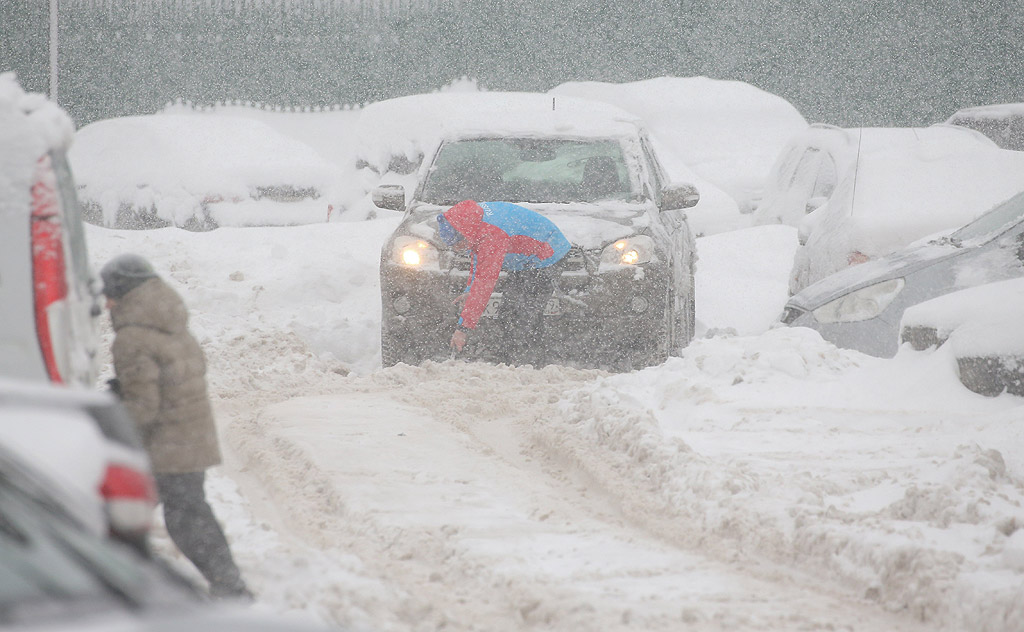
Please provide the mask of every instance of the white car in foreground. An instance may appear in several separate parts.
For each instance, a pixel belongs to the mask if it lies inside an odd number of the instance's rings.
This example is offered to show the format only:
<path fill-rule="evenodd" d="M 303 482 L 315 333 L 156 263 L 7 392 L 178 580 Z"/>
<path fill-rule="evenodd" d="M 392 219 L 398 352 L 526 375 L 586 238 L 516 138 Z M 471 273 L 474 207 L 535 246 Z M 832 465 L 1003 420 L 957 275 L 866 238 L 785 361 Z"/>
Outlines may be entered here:
<path fill-rule="evenodd" d="M 67 495 L 77 498 L 78 518 L 98 535 L 108 536 L 131 545 L 142 551 L 146 550 L 157 497 L 149 460 L 133 422 L 124 408 L 112 395 L 86 389 L 61 387 L 13 380 L 0 380 L 0 445 L 29 459 L 52 479 L 65 486 Z"/>
<path fill-rule="evenodd" d="M 911 307 L 905 311 L 901 323 L 901 340 L 918 351 L 943 345 L 949 347 L 956 359 L 959 378 L 966 387 L 981 394 L 992 396 L 1005 392 L 1024 397 L 1024 278 L 1017 278 L 972 287 L 938 297 Z"/>

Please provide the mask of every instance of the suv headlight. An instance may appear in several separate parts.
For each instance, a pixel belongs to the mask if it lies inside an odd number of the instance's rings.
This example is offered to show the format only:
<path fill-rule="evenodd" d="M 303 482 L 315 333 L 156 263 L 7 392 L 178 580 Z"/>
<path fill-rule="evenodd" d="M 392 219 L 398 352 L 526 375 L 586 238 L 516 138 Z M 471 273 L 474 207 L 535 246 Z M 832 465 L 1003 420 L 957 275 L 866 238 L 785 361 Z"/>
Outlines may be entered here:
<path fill-rule="evenodd" d="M 403 267 L 426 270 L 439 270 L 438 257 L 438 251 L 436 247 L 424 239 L 408 235 L 404 235 L 395 239 L 392 246 L 392 260 Z"/>
<path fill-rule="evenodd" d="M 653 238 L 643 235 L 636 235 L 618 240 L 606 247 L 602 251 L 599 271 L 609 270 L 626 266 L 645 264 L 655 259 L 655 250 Z"/>
<path fill-rule="evenodd" d="M 898 278 L 879 283 L 857 290 L 813 310 L 814 317 L 822 323 L 853 322 L 867 320 L 875 317 L 885 310 L 889 305 L 903 289 L 905 282 L 903 278 Z"/>

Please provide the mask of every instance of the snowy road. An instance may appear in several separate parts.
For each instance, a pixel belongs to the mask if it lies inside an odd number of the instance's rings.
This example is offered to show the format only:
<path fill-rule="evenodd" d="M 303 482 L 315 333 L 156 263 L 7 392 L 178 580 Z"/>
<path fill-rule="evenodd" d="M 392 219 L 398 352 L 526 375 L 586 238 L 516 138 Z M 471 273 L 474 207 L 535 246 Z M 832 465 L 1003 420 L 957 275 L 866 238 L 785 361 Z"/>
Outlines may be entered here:
<path fill-rule="evenodd" d="M 301 537 L 313 557 L 358 557 L 367 580 L 386 585 L 392 611 L 387 629 L 513 630 L 532 629 L 571 630 L 916 630 L 910 620 L 887 614 L 851 591 L 760 558 L 721 548 L 716 556 L 699 551 L 682 524 L 676 538 L 622 510 L 650 490 L 636 489 L 625 498 L 601 485 L 551 431 L 566 393 L 597 377 L 595 373 L 550 368 L 539 371 L 454 362 L 422 368 L 399 367 L 368 378 L 346 382 L 332 395 L 306 397 L 263 409 L 256 419 L 238 419 L 229 426 L 228 440 L 252 480 L 244 495 L 265 494 L 266 504 L 256 511 L 256 518 L 278 522 L 278 530 Z M 371 611 L 388 605 L 360 603 L 358 595 L 348 595 L 329 618 L 346 621 L 352 608 Z M 328 612 L 331 593 L 346 593 L 347 585 L 332 586 L 329 578 L 315 589 Z"/>

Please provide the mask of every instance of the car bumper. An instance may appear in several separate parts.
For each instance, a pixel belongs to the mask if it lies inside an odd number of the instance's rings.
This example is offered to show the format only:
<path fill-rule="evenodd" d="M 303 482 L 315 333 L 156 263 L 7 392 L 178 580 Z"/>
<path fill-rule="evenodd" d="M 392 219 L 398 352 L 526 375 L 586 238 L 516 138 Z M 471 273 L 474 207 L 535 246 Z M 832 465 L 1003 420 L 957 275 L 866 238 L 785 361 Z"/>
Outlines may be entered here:
<path fill-rule="evenodd" d="M 663 346 L 667 299 L 668 275 L 664 269 L 650 267 L 617 270 L 596 274 L 583 272 L 565 273 L 558 277 L 556 292 L 546 311 L 537 349 L 538 359 L 550 362 L 567 362 L 591 366 L 628 361 L 658 353 Z M 416 271 L 397 265 L 384 263 L 381 274 L 382 308 L 382 350 L 385 366 L 399 361 L 414 364 L 427 359 L 449 358 L 449 341 L 459 315 L 456 301 L 466 286 L 466 274 Z M 485 360 L 504 361 L 506 344 L 498 323 L 489 310 L 481 319 L 461 357 Z M 505 278 L 503 273 L 495 289 L 494 298 L 501 294 Z"/>
<path fill-rule="evenodd" d="M 812 312 L 788 304 L 780 321 L 791 327 L 805 327 L 816 330 L 823 339 L 841 348 L 852 349 L 877 357 L 893 357 L 899 348 L 899 320 L 898 315 L 893 323 L 885 312 L 874 318 L 856 322 L 822 323 L 815 318 Z"/>

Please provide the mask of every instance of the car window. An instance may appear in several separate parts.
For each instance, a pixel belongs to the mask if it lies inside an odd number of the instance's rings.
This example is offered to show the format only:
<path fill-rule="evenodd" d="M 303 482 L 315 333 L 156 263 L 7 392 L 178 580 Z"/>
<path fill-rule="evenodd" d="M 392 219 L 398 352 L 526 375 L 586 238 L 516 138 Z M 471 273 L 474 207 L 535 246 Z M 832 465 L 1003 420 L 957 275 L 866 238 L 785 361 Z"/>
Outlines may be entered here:
<path fill-rule="evenodd" d="M 644 190 L 642 193 L 645 198 L 653 200 L 658 204 L 660 204 L 661 191 L 664 185 L 662 181 L 663 175 L 662 167 L 656 158 L 656 154 L 650 146 L 649 142 L 646 137 L 641 137 L 641 143 L 643 159 L 647 162 L 647 170 L 651 175 L 652 185 L 655 191 L 650 191 Z"/>
<path fill-rule="evenodd" d="M 1024 220 L 1024 193 L 1020 193 L 951 234 L 951 238 L 963 242 L 981 239 L 994 238 L 1010 227 Z"/>
<path fill-rule="evenodd" d="M 84 287 L 88 287 L 90 280 L 90 270 L 83 223 L 74 181 L 65 156 L 62 152 L 52 152 L 50 156 L 57 183 L 57 191 L 62 214 L 62 224 L 67 236 L 66 242 L 72 264 L 73 273 Z"/>
<path fill-rule="evenodd" d="M 799 162 L 793 171 L 791 176 L 784 188 L 790 188 L 798 181 L 806 182 L 809 175 L 816 175 L 817 171 L 817 165 L 820 160 L 821 149 L 812 147 L 804 151 L 800 158 Z"/>
<path fill-rule="evenodd" d="M 617 140 L 510 138 L 492 138 L 456 141 L 442 145 L 435 157 L 422 188 L 421 199 L 426 202 L 439 205 L 451 205 L 465 199 L 490 201 L 497 200 L 520 202 L 591 202 L 604 199 L 631 199 L 636 196 L 631 185 L 622 147 Z"/>
<path fill-rule="evenodd" d="M 830 155 L 826 154 L 822 157 L 812 192 L 812 197 L 822 197 L 827 198 L 831 196 L 837 186 L 838 180 L 838 172 L 834 158 Z"/>
<path fill-rule="evenodd" d="M 775 171 L 777 179 L 775 185 L 779 191 L 784 191 L 789 188 L 796 174 L 796 167 L 802 154 L 799 148 L 793 148 L 786 152 Z"/>

